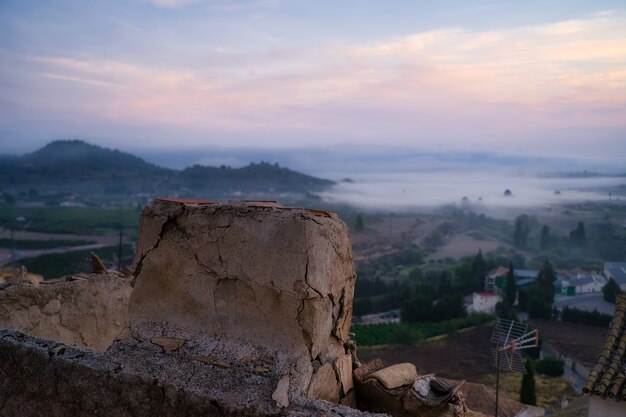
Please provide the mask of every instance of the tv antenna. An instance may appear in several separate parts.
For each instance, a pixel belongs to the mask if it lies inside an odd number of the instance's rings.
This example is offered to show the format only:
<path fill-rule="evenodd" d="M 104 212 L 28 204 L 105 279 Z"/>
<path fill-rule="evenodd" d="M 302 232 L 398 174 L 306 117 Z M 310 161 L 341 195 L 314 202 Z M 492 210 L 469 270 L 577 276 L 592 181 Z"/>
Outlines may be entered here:
<path fill-rule="evenodd" d="M 525 368 L 521 355 L 518 351 L 533 348 L 539 347 L 539 333 L 537 329 L 529 331 L 526 324 L 498 317 L 491 339 L 495 346 L 491 348 L 496 368 L 496 394 L 495 417 L 498 417 L 499 397 L 499 378 L 500 370 L 524 374 Z"/>

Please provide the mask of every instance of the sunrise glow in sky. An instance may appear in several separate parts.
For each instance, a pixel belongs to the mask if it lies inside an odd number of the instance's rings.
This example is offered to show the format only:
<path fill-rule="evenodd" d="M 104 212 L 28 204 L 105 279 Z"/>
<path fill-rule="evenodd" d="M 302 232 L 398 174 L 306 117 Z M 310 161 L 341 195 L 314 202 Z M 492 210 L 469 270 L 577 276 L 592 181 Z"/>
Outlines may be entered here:
<path fill-rule="evenodd" d="M 127 148 L 191 148 L 203 146 L 268 147 L 379 145 L 437 148 L 471 148 L 526 152 L 616 155 L 626 152 L 626 4 L 622 1 L 508 1 L 248 0 L 163 0 L 51 1 L 3 0 L 0 4 L 0 153 L 28 151 L 57 138 L 80 138 L 106 146 Z"/>

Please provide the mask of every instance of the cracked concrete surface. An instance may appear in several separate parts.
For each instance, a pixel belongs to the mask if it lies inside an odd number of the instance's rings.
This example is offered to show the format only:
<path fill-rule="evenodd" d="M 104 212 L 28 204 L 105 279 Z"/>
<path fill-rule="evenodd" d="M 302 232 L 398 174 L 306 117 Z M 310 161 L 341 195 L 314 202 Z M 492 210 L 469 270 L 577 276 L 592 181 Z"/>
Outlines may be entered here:
<path fill-rule="evenodd" d="M 187 344 L 173 353 L 164 353 L 161 348 L 149 341 L 128 337 L 113 343 L 104 353 L 66 346 L 60 349 L 57 342 L 27 336 L 21 332 L 0 330 L 0 416 L 8 417 L 46 416 L 50 417 L 91 416 L 141 417 L 146 416 L 195 417 L 217 417 L 238 416 L 247 417 L 291 416 L 366 417 L 375 415 L 326 402 L 300 398 L 291 401 L 288 408 L 281 408 L 272 398 L 274 390 L 285 379 L 272 370 L 261 375 L 254 373 L 255 363 L 262 363 L 263 355 L 247 362 L 238 358 L 219 340 Z M 220 355 L 232 365 L 227 370 L 192 359 L 199 354 Z"/>
<path fill-rule="evenodd" d="M 290 375 L 290 393 L 333 392 L 332 396 L 320 398 L 336 402 L 342 386 L 349 387 L 345 374 L 347 346 L 355 278 L 348 229 L 336 215 L 318 216 L 307 210 L 242 202 L 212 205 L 183 204 L 160 201 L 147 208 L 142 215 L 136 258 L 135 281 L 129 309 L 129 321 L 139 335 L 146 327 L 139 324 L 166 322 L 183 333 L 194 331 L 247 342 L 278 352 L 279 367 Z M 332 390 L 310 387 L 311 380 L 314 384 L 333 385 Z M 324 369 L 324 377 L 313 378 L 315 368 Z M 331 376 L 327 371 L 326 363 L 334 370 Z"/>

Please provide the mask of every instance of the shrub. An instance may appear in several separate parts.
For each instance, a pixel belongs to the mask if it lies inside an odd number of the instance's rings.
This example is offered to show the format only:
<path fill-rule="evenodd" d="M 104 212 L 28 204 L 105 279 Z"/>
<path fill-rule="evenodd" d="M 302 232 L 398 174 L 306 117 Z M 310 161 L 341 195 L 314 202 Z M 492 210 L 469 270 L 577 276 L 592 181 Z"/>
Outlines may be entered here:
<path fill-rule="evenodd" d="M 528 313 L 530 318 L 550 319 L 552 314 L 551 303 L 546 302 L 545 300 L 537 296 L 533 295 L 529 298 L 528 305 Z"/>
<path fill-rule="evenodd" d="M 418 342 L 420 338 L 420 334 L 403 325 L 399 325 L 396 329 L 393 330 L 392 336 L 392 340 L 395 344 L 404 345 L 408 346 L 413 345 Z"/>
<path fill-rule="evenodd" d="M 570 308 L 565 306 L 561 312 L 561 320 L 565 322 L 579 323 L 584 324 L 602 327 L 608 327 L 613 315 L 604 314 L 599 312 L 595 309 L 591 312 L 579 310 L 575 308 Z"/>
<path fill-rule="evenodd" d="M 531 359 L 527 359 L 525 364 L 525 368 L 526 372 L 523 376 L 522 379 L 520 391 L 520 402 L 524 404 L 532 405 L 536 405 L 536 396 L 534 375 L 534 371 Z"/>
<path fill-rule="evenodd" d="M 537 373 L 553 377 L 558 377 L 564 374 L 564 361 L 550 356 L 548 356 L 536 362 L 535 367 Z"/>

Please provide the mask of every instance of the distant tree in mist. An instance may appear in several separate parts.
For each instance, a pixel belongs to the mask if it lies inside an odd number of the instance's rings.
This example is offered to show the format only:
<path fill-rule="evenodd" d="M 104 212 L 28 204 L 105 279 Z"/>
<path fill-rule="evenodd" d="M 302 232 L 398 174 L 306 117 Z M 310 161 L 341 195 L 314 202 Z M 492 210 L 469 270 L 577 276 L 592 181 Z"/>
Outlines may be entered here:
<path fill-rule="evenodd" d="M 548 226 L 547 225 L 543 225 L 541 232 L 540 243 L 540 247 L 544 250 L 548 249 L 550 247 L 551 241 L 550 230 Z"/>
<path fill-rule="evenodd" d="M 551 264 L 548 260 L 545 260 L 543 265 L 541 269 L 538 274 L 537 280 L 538 284 L 544 288 L 546 292 L 550 294 L 550 301 L 552 302 L 554 299 L 554 283 L 556 279 L 556 274 Z"/>
<path fill-rule="evenodd" d="M 505 290 L 505 302 L 511 306 L 515 303 L 517 290 L 513 264 L 514 263 L 510 262 L 509 269 L 506 277 Z"/>
<path fill-rule="evenodd" d="M 362 214 L 359 213 L 356 218 L 354 226 L 354 229 L 357 231 L 362 231 L 366 228 L 365 227 Z"/>
<path fill-rule="evenodd" d="M 483 290 L 485 285 L 485 279 L 487 271 L 487 266 L 483 256 L 481 250 L 479 250 L 472 263 L 472 278 L 474 282 L 474 285 L 477 290 Z"/>
<path fill-rule="evenodd" d="M 524 214 L 517 217 L 515 221 L 515 229 L 513 239 L 514 245 L 519 248 L 526 248 L 528 245 L 528 237 L 530 230 L 530 219 L 528 215 Z"/>
<path fill-rule="evenodd" d="M 586 234 L 585 227 L 583 222 L 579 222 L 576 229 L 575 229 L 571 231 L 569 236 L 572 243 L 582 246 L 586 243 Z"/>

